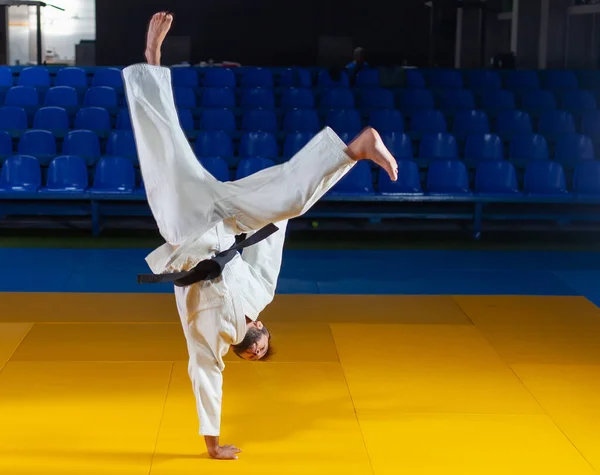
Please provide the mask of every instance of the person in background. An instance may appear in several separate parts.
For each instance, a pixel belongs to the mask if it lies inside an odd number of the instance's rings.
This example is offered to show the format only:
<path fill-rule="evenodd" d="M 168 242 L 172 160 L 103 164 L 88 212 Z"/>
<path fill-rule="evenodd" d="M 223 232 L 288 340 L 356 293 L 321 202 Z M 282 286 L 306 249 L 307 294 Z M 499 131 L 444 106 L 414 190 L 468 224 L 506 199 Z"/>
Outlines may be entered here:
<path fill-rule="evenodd" d="M 354 60 L 345 67 L 354 75 L 360 70 L 368 68 L 369 66 L 365 59 L 365 49 L 361 47 L 354 48 L 353 56 Z"/>

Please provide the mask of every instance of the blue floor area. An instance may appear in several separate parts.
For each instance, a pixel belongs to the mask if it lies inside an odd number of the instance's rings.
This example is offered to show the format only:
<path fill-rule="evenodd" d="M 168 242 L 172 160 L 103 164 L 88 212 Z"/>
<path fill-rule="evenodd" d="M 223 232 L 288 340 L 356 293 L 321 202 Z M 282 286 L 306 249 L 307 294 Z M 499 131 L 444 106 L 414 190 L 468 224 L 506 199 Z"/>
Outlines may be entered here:
<path fill-rule="evenodd" d="M 286 251 L 277 292 L 285 294 L 373 294 L 552 295 L 584 295 L 599 306 L 600 299 L 600 253 L 575 252 L 450 251 L 308 251 Z M 0 248 L 0 291 L 11 292 L 98 292 L 171 293 L 171 285 L 138 285 L 135 280 L 138 273 L 148 272 L 144 259 L 150 250 L 144 249 L 26 249 Z"/>

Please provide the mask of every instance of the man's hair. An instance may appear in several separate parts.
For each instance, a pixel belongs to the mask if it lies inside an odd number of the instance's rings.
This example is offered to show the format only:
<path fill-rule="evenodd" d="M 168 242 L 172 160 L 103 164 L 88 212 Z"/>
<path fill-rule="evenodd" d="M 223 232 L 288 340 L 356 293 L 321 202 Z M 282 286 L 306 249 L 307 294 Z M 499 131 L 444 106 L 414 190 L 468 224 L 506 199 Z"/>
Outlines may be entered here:
<path fill-rule="evenodd" d="M 268 361 L 273 355 L 275 351 L 271 344 L 272 335 L 264 325 L 262 329 L 252 329 L 247 332 L 244 338 L 240 343 L 236 345 L 232 345 L 233 350 L 235 354 L 239 357 L 243 359 L 242 354 L 248 349 L 264 335 L 268 335 L 268 346 L 263 357 L 256 361 Z"/>

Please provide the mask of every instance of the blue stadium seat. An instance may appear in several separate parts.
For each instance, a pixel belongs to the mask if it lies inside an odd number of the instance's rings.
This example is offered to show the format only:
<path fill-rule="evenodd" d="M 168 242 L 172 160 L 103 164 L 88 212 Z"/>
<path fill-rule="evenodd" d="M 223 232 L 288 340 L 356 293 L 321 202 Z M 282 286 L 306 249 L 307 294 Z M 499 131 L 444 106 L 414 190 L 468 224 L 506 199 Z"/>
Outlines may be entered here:
<path fill-rule="evenodd" d="M 76 130 L 68 133 L 63 144 L 62 152 L 66 155 L 71 155 L 78 156 L 85 160 L 89 164 L 93 164 L 99 159 L 101 154 L 100 149 L 100 144 L 98 136 L 93 132 L 89 130 Z"/>
<path fill-rule="evenodd" d="M 512 162 L 521 167 L 525 167 L 530 161 L 545 160 L 549 160 L 550 157 L 547 143 L 544 137 L 538 134 L 521 134 L 519 135 L 514 135 L 510 142 L 509 151 L 509 157 Z"/>
<path fill-rule="evenodd" d="M 475 182 L 475 190 L 479 195 L 490 196 L 514 196 L 520 194 L 517 181 L 516 172 L 513 164 L 507 161 L 498 161 L 488 161 L 480 162 L 477 168 Z"/>
<path fill-rule="evenodd" d="M 587 135 L 592 139 L 597 157 L 600 157 L 600 109 L 595 111 L 591 111 L 585 114 L 582 119 L 581 132 L 586 135 Z"/>
<path fill-rule="evenodd" d="M 269 168 L 275 165 L 274 161 L 269 159 L 260 157 L 254 157 L 250 158 L 241 159 L 236 171 L 236 181 L 247 177 L 264 169 Z"/>
<path fill-rule="evenodd" d="M 39 66 L 32 67 L 27 67 L 23 69 L 20 73 L 18 77 L 18 86 L 31 86 L 37 88 L 48 88 L 50 85 L 50 76 L 47 68 Z"/>
<path fill-rule="evenodd" d="M 269 108 L 271 109 L 275 107 L 275 100 L 273 92 L 271 89 L 256 87 L 254 88 L 244 89 L 243 94 L 242 92 L 241 106 L 246 109 L 259 108 Z"/>
<path fill-rule="evenodd" d="M 17 155 L 8 158 L 4 163 L 0 175 L 0 192 L 6 194 L 24 192 L 35 192 L 41 187 L 41 171 L 39 162 L 35 157 L 22 155 Z"/>
<path fill-rule="evenodd" d="M 536 160 L 529 163 L 526 168 L 524 182 L 524 190 L 527 194 L 536 196 L 559 195 L 567 195 L 565 177 L 562 165 L 556 162 L 543 160 Z"/>
<path fill-rule="evenodd" d="M 117 115 L 116 124 L 116 129 L 121 130 L 132 130 L 131 118 L 128 109 L 122 108 Z"/>
<path fill-rule="evenodd" d="M 368 124 L 382 134 L 389 132 L 404 132 L 404 118 L 400 112 L 400 111 L 393 109 L 385 109 L 383 110 L 376 110 L 371 113 Z"/>
<path fill-rule="evenodd" d="M 482 94 L 482 107 L 487 113 L 496 115 L 503 111 L 516 109 L 516 103 L 514 94 L 510 91 L 504 90 L 494 90 L 490 91 L 487 91 Z"/>
<path fill-rule="evenodd" d="M 531 91 L 524 94 L 521 99 L 521 108 L 532 114 L 538 116 L 547 111 L 554 110 L 556 109 L 557 105 L 555 97 L 550 91 L 544 91 L 539 90 L 535 91 Z"/>
<path fill-rule="evenodd" d="M 470 110 L 475 109 L 475 99 L 472 92 L 470 90 L 462 89 L 446 89 L 441 92 L 440 102 L 441 108 L 451 113 L 454 113 L 459 110 Z"/>
<path fill-rule="evenodd" d="M 296 109 L 287 112 L 284 117 L 283 126 L 283 130 L 286 132 L 307 132 L 316 133 L 320 127 L 319 119 L 316 111 L 308 109 Z"/>
<path fill-rule="evenodd" d="M 356 135 L 362 130 L 362 122 L 359 113 L 353 109 L 340 109 L 338 110 L 331 110 L 328 114 L 326 120 L 326 124 L 334 130 L 337 134 L 346 133 Z"/>
<path fill-rule="evenodd" d="M 288 88 L 283 91 L 281 104 L 284 109 L 313 109 L 315 106 L 315 100 L 313 92 L 309 89 L 301 88 Z"/>
<path fill-rule="evenodd" d="M 85 92 L 84 102 L 84 106 L 101 107 L 108 109 L 115 109 L 118 105 L 118 97 L 114 88 L 103 86 L 98 86 L 96 87 L 92 87 Z"/>
<path fill-rule="evenodd" d="M 18 147 L 18 153 L 22 155 L 27 155 L 35 157 L 43 165 L 47 165 L 57 154 L 57 150 L 55 138 L 50 132 L 43 130 L 27 130 L 21 137 Z"/>
<path fill-rule="evenodd" d="M 508 88 L 514 91 L 523 92 L 523 91 L 540 89 L 540 84 L 538 74 L 536 71 L 518 70 L 509 73 L 507 83 Z"/>
<path fill-rule="evenodd" d="M 580 70 L 576 72 L 580 88 L 586 90 L 590 90 L 597 89 L 600 84 L 600 70 Z"/>
<path fill-rule="evenodd" d="M 538 125 L 538 132 L 547 136 L 555 136 L 575 133 L 576 129 L 574 120 L 572 115 L 568 112 L 560 110 L 556 110 L 552 111 L 547 111 L 541 115 Z"/>
<path fill-rule="evenodd" d="M 11 134 L 5 131 L 0 131 L 0 162 L 4 161 L 5 159 L 13 154 L 13 147 L 12 138 Z"/>
<path fill-rule="evenodd" d="M 219 157 L 224 158 L 233 156 L 233 145 L 231 137 L 225 131 L 202 131 L 197 136 L 195 144 L 195 153 L 197 157 Z"/>
<path fill-rule="evenodd" d="M 210 68 L 204 73 L 203 82 L 203 87 L 212 87 L 221 88 L 223 87 L 232 88 L 236 87 L 236 81 L 235 76 L 232 70 L 228 69 L 220 68 Z"/>
<path fill-rule="evenodd" d="M 174 86 L 173 91 L 175 103 L 178 108 L 194 109 L 197 105 L 196 95 L 193 89 L 188 87 L 182 87 Z"/>
<path fill-rule="evenodd" d="M 471 194 L 467 170 L 463 162 L 455 159 L 439 159 L 431 162 L 427 175 L 427 192 L 432 195 L 467 195 Z"/>
<path fill-rule="evenodd" d="M 171 70 L 172 83 L 174 87 L 180 87 L 195 88 L 199 87 L 199 80 L 197 70 L 191 67 L 173 67 Z"/>
<path fill-rule="evenodd" d="M 45 130 L 49 131 L 57 137 L 63 137 L 68 133 L 69 127 L 69 120 L 67 112 L 64 108 L 49 106 L 51 107 L 41 107 L 35 114 L 33 124 L 33 129 Z"/>
<path fill-rule="evenodd" d="M 498 136 L 494 134 L 474 134 L 467 137 L 464 156 L 466 163 L 470 166 L 476 167 L 480 162 L 484 161 L 503 160 L 503 146 L 502 142 Z"/>
<path fill-rule="evenodd" d="M 201 101 L 201 106 L 211 108 L 235 108 L 235 97 L 232 89 L 225 87 L 210 87 L 204 89 Z"/>
<path fill-rule="evenodd" d="M 9 66 L 0 66 L 0 88 L 4 89 L 8 89 L 14 85 L 12 70 Z"/>
<path fill-rule="evenodd" d="M 485 112 L 477 110 L 464 110 L 462 111 L 458 111 L 454 119 L 453 130 L 454 135 L 459 139 L 463 139 L 472 134 L 485 134 L 490 132 L 490 127 L 488 118 Z"/>
<path fill-rule="evenodd" d="M 276 133 L 278 129 L 277 119 L 274 110 L 255 109 L 246 112 L 242 118 L 242 130 L 251 132 L 258 131 L 262 131 Z"/>
<path fill-rule="evenodd" d="M 237 129 L 234 114 L 230 109 L 205 109 L 200 116 L 200 130 L 213 131 L 221 130 L 230 134 L 236 132 Z"/>
<path fill-rule="evenodd" d="M 339 74 L 339 80 L 334 80 L 328 70 L 323 70 L 319 72 L 317 82 L 318 86 L 324 88 L 341 88 L 350 86 L 349 77 L 345 71 L 341 71 Z"/>
<path fill-rule="evenodd" d="M 396 159 L 397 161 L 406 160 L 413 160 L 413 151 L 412 142 L 409 136 L 401 132 L 387 132 L 382 135 L 382 140 L 390 152 Z"/>
<path fill-rule="evenodd" d="M 193 115 L 190 109 L 177 109 L 178 116 L 181 127 L 186 133 L 190 133 L 194 131 L 194 120 Z"/>
<path fill-rule="evenodd" d="M 57 86 L 49 89 L 45 97 L 45 105 L 48 106 L 62 107 L 70 111 L 74 111 L 79 105 L 79 100 L 77 92 L 73 87 L 67 86 Z"/>
<path fill-rule="evenodd" d="M 426 89 L 413 89 L 407 90 L 401 91 L 399 99 L 399 107 L 402 112 L 406 114 L 411 115 L 419 111 L 426 110 L 431 110 L 435 109 L 435 102 L 434 97 L 431 91 Z"/>
<path fill-rule="evenodd" d="M 444 116 L 439 110 L 427 110 L 425 111 L 419 111 L 414 114 L 411 119 L 411 131 L 418 134 L 429 133 L 447 132 L 447 124 Z"/>
<path fill-rule="evenodd" d="M 124 194 L 132 194 L 135 187 L 135 174 L 133 164 L 131 160 L 123 157 L 117 157 L 111 156 L 109 157 L 104 157 L 97 163 L 94 178 L 94 182 L 90 191 L 94 194 L 109 194 L 113 195 Z"/>
<path fill-rule="evenodd" d="M 578 195 L 587 196 L 600 196 L 600 161 L 594 161 L 586 161 L 581 163 L 576 167 L 573 179 L 573 192 Z"/>
<path fill-rule="evenodd" d="M 119 91 L 121 91 L 124 87 L 121 70 L 114 68 L 100 68 L 95 71 L 92 81 L 92 86 L 102 86 L 111 87 Z"/>
<path fill-rule="evenodd" d="M 39 102 L 39 98 L 37 90 L 31 86 L 16 86 L 9 89 L 6 94 L 5 105 L 9 106 L 26 107 L 31 107 L 38 106 Z"/>
<path fill-rule="evenodd" d="M 353 109 L 355 106 L 355 101 L 352 93 L 349 89 L 336 88 L 332 89 L 328 89 L 323 91 L 320 104 L 322 109 Z"/>
<path fill-rule="evenodd" d="M 388 195 L 416 195 L 423 194 L 420 178 L 419 169 L 416 163 L 410 160 L 402 160 L 398 162 L 398 181 L 392 182 L 388 174 L 380 169 L 378 184 L 378 190 L 381 194 Z"/>
<path fill-rule="evenodd" d="M 376 88 L 380 86 L 380 78 L 379 69 L 370 68 L 359 71 L 356 77 L 356 83 L 355 83 L 357 87 L 374 87 Z"/>
<path fill-rule="evenodd" d="M 257 157 L 272 158 L 278 158 L 278 150 L 276 138 L 273 134 L 266 132 L 248 132 L 242 136 L 240 147 L 240 157 L 245 158 Z"/>
<path fill-rule="evenodd" d="M 107 137 L 111 129 L 110 118 L 108 111 L 104 108 L 92 107 L 86 107 L 81 109 L 80 109 L 75 118 L 75 129 L 83 129 L 92 130 L 102 137 Z"/>
<path fill-rule="evenodd" d="M 28 127 L 27 115 L 24 109 L 20 107 L 7 106 L 0 108 L 0 129 L 9 132 L 14 137 L 20 136 Z"/>
<path fill-rule="evenodd" d="M 379 109 L 394 109 L 394 97 L 391 91 L 381 88 L 367 88 L 362 91 L 360 97 L 360 105 L 362 110 L 369 112 Z"/>
<path fill-rule="evenodd" d="M 89 187 L 87 167 L 85 162 L 82 157 L 65 155 L 57 157 L 51 162 L 48 171 L 46 186 L 41 189 L 41 192 L 78 194 L 83 192 Z"/>
<path fill-rule="evenodd" d="M 567 135 L 563 135 L 557 138 L 554 154 L 554 160 L 561 164 L 565 168 L 574 168 L 581 162 L 588 160 L 594 160 L 595 157 L 593 144 L 589 136 L 578 134 L 569 134 Z"/>
<path fill-rule="evenodd" d="M 362 196 L 374 194 L 373 187 L 373 178 L 370 165 L 364 161 L 360 161 L 340 180 L 334 186 L 329 193 L 331 195 L 362 195 Z"/>
<path fill-rule="evenodd" d="M 106 151 L 106 155 L 111 156 L 124 157 L 136 161 L 138 160 L 137 150 L 134 136 L 132 131 L 122 130 L 114 130 L 110 135 L 107 142 Z"/>
<path fill-rule="evenodd" d="M 312 88 L 312 81 L 311 76 L 309 71 L 304 69 L 298 68 L 288 68 L 283 71 L 280 77 L 280 86 L 283 87 L 306 88 Z"/>
<path fill-rule="evenodd" d="M 222 182 L 230 181 L 230 174 L 228 166 L 226 161 L 218 157 L 206 157 L 199 160 L 202 165 L 213 177 Z"/>
<path fill-rule="evenodd" d="M 570 91 L 579 89 L 577 78 L 573 72 L 564 70 L 549 70 L 544 73 L 545 79 L 545 83 L 546 89 L 554 91 Z"/>
<path fill-rule="evenodd" d="M 287 135 L 284 142 L 283 149 L 283 155 L 285 158 L 289 158 L 293 156 L 300 150 L 314 137 L 314 133 L 310 132 L 294 132 Z"/>
<path fill-rule="evenodd" d="M 575 90 L 577 91 L 568 91 L 563 95 L 561 103 L 563 109 L 568 111 L 577 116 L 581 116 L 590 111 L 596 110 L 597 106 L 595 96 L 587 91 Z"/>
<path fill-rule="evenodd" d="M 271 71 L 267 69 L 263 68 L 246 68 L 243 72 L 241 83 L 242 87 L 247 88 L 253 88 L 257 87 L 266 88 L 272 88 L 274 84 L 273 81 L 273 75 Z"/>
<path fill-rule="evenodd" d="M 440 89 L 463 88 L 463 82 L 461 72 L 457 70 L 432 70 L 430 78 L 431 86 L 433 88 Z"/>
<path fill-rule="evenodd" d="M 82 68 L 74 67 L 66 67 L 59 70 L 57 74 L 54 82 L 55 86 L 67 86 L 72 87 L 78 89 L 84 89 L 88 87 L 88 84 L 86 72 Z"/>
<path fill-rule="evenodd" d="M 530 115 L 525 112 L 517 110 L 509 110 L 500 112 L 496 120 L 495 129 L 496 134 L 505 140 L 510 139 L 512 136 L 520 134 L 531 134 L 533 131 Z"/>
<path fill-rule="evenodd" d="M 436 159 L 458 159 L 458 150 L 456 140 L 453 135 L 446 133 L 428 133 L 422 137 L 419 148 L 419 158 L 429 160 Z"/>
<path fill-rule="evenodd" d="M 468 73 L 468 84 L 471 89 L 480 90 L 497 90 L 502 89 L 502 82 L 499 74 L 494 71 L 488 70 L 476 70 Z"/>
<path fill-rule="evenodd" d="M 425 80 L 421 72 L 415 69 L 409 69 L 404 71 L 405 77 L 405 84 L 407 88 L 414 89 L 425 89 Z"/>

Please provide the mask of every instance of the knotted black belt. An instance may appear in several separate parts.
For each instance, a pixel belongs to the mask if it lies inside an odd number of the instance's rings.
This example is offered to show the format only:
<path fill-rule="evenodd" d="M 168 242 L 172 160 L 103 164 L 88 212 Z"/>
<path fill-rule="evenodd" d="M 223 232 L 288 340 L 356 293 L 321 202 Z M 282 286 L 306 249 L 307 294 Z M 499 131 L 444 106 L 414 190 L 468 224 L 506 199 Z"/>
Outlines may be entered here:
<path fill-rule="evenodd" d="M 176 286 L 183 287 L 191 285 L 198 282 L 215 279 L 221 275 L 226 264 L 232 260 L 238 252 L 263 240 L 278 231 L 278 227 L 273 224 L 269 224 L 258 231 L 248 238 L 238 242 L 228 249 L 217 254 L 212 258 L 201 261 L 192 270 L 173 273 L 157 274 L 142 274 L 138 275 L 137 282 L 141 284 L 152 283 L 163 283 L 172 282 Z"/>

